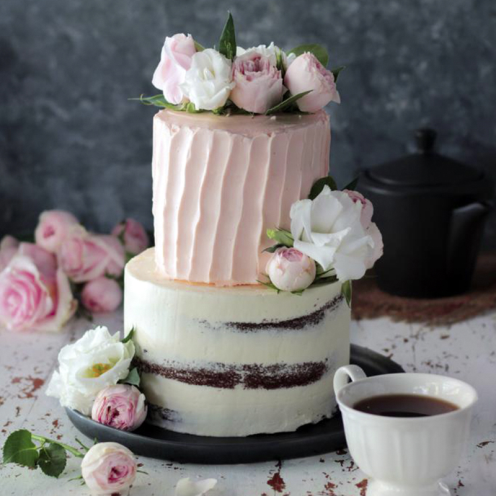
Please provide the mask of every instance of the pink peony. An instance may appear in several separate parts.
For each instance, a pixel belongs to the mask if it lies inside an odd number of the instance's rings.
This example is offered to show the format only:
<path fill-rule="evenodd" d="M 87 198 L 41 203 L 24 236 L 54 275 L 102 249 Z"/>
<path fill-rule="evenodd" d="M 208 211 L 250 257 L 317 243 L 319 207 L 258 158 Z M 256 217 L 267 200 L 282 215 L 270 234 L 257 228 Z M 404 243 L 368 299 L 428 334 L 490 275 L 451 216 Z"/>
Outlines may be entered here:
<path fill-rule="evenodd" d="M 10 330 L 43 330 L 58 331 L 68 321 L 75 311 L 77 304 L 73 298 L 68 279 L 62 270 L 57 268 L 55 256 L 43 249 L 33 244 L 27 243 L 21 243 L 17 253 L 0 275 L 0 322 Z"/>
<path fill-rule="evenodd" d="M 136 477 L 137 467 L 137 463 L 133 454 L 129 449 L 117 443 L 111 442 L 94 444 L 84 457 L 81 466 L 82 475 L 85 482 L 92 494 L 103 495 L 108 495 L 117 494 L 130 488 Z"/>
<path fill-rule="evenodd" d="M 235 59 L 233 66 L 233 80 L 236 84 L 230 95 L 230 99 L 234 102 L 236 106 L 249 112 L 263 114 L 270 108 L 281 102 L 286 89 L 283 85 L 281 73 L 275 65 L 271 64 L 270 58 L 254 51 L 249 51 Z"/>
<path fill-rule="evenodd" d="M 145 250 L 149 245 L 149 238 L 142 224 L 135 220 L 129 218 L 114 227 L 111 233 L 114 236 L 122 238 L 126 252 L 136 255 Z"/>
<path fill-rule="evenodd" d="M 147 413 L 147 408 L 145 402 L 145 396 L 134 386 L 122 384 L 112 386 L 108 386 L 99 392 L 93 404 L 91 416 L 94 421 L 122 430 L 132 431 L 138 428 L 145 420 Z"/>
<path fill-rule="evenodd" d="M 52 253 L 56 253 L 67 234 L 72 227 L 78 224 L 78 220 L 71 213 L 57 210 L 52 210 L 48 211 L 45 211 L 40 215 L 38 224 L 35 231 L 35 236 L 36 244 L 48 251 Z"/>
<path fill-rule="evenodd" d="M 91 234 L 84 230 L 80 225 L 70 231 L 64 240 L 58 252 L 58 259 L 60 265 L 72 281 L 77 282 L 84 282 L 92 280 L 107 274 L 118 276 L 121 274 L 124 266 L 125 258 L 124 249 L 118 239 L 109 235 L 97 235 Z"/>
<path fill-rule="evenodd" d="M 294 95 L 310 90 L 311 92 L 301 98 L 296 102 L 300 110 L 306 112 L 316 112 L 324 107 L 331 101 L 339 103 L 340 99 L 336 86 L 333 74 L 324 67 L 313 54 L 306 52 L 296 58 L 289 66 L 285 75 L 284 83 L 293 96 Z"/>
<path fill-rule="evenodd" d="M 184 82 L 186 71 L 191 67 L 191 60 L 196 51 L 194 40 L 191 35 L 177 34 L 172 37 L 166 37 L 161 54 L 161 59 L 153 75 L 152 84 L 157 88 L 163 90 L 164 97 L 169 102 L 173 104 L 179 104 L 183 102 L 184 96 L 179 84 Z"/>
<path fill-rule="evenodd" d="M 266 267 L 266 271 L 271 281 L 279 290 L 293 292 L 305 289 L 311 285 L 315 278 L 316 272 L 315 262 L 310 258 L 294 248 L 279 248 L 272 256 L 269 260 Z"/>
<path fill-rule="evenodd" d="M 1 239 L 0 246 L 0 272 L 6 267 L 17 252 L 19 245 L 18 239 L 8 235 Z"/>
<path fill-rule="evenodd" d="M 93 313 L 112 312 L 116 310 L 122 301 L 122 290 L 118 283 L 114 280 L 103 276 L 86 283 L 82 291 L 81 300 L 84 307 Z"/>

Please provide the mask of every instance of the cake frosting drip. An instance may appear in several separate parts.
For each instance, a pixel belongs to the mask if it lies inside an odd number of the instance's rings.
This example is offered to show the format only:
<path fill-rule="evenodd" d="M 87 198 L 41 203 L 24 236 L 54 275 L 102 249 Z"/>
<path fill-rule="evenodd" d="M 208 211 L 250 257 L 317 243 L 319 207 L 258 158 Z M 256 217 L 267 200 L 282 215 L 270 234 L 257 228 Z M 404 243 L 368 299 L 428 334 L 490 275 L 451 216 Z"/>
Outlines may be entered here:
<path fill-rule="evenodd" d="M 164 110 L 154 117 L 153 174 L 153 206 L 157 267 L 161 274 L 172 279 L 221 285 L 255 284 L 263 271 L 267 258 L 262 252 L 270 243 L 265 234 L 267 227 L 289 227 L 289 212 L 292 203 L 307 196 L 314 181 L 328 174 L 330 138 L 329 118 L 324 111 L 309 115 L 254 116 L 217 116 L 210 114 L 189 114 Z"/>

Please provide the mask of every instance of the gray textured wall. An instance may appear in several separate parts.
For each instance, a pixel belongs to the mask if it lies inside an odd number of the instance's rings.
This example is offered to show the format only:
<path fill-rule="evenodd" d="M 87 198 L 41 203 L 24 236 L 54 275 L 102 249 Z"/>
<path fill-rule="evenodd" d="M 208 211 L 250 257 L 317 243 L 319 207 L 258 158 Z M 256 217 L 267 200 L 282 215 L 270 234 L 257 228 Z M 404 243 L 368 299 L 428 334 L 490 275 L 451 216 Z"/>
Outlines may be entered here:
<path fill-rule="evenodd" d="M 245 46 L 273 41 L 286 49 L 304 42 L 321 42 L 329 48 L 332 65 L 349 65 L 339 84 L 343 104 L 330 106 L 333 129 L 331 169 L 341 184 L 356 175 L 357 170 L 401 155 L 410 150 L 412 129 L 429 124 L 439 130 L 441 152 L 496 173 L 496 5 L 494 0 L 272 0 L 228 1 L 220 0 L 0 0 L 0 234 L 32 229 L 41 210 L 54 207 L 70 209 L 92 228 L 104 230 L 124 216 L 133 216 L 151 227 L 151 121 L 154 110 L 126 100 L 129 96 L 155 92 L 150 82 L 165 34 L 189 32 L 204 45 L 215 44 L 229 8 L 234 14 L 240 44 Z M 486 237 L 486 246 L 496 246 L 496 224 L 494 215 Z"/>

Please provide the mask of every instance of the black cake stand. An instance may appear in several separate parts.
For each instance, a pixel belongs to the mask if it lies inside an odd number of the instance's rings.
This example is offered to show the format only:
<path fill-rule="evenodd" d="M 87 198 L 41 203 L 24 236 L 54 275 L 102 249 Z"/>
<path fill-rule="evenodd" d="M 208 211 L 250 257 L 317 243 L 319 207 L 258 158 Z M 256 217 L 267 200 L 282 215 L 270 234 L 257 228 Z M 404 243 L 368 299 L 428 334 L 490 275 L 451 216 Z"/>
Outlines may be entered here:
<path fill-rule="evenodd" d="M 144 424 L 134 432 L 121 431 L 98 423 L 74 410 L 66 409 L 69 418 L 79 431 L 88 437 L 102 442 L 107 441 L 117 442 L 126 446 L 138 455 L 185 463 L 212 464 L 225 464 L 252 463 L 312 456 L 334 451 L 344 448 L 346 443 L 342 421 L 340 414 L 315 424 L 303 426 L 294 432 L 286 433 L 255 435 L 246 437 L 206 437 L 178 433 L 150 425 Z M 360 366 L 370 376 L 392 373 L 404 372 L 401 366 L 384 356 L 363 347 L 351 345 L 351 363 Z"/>

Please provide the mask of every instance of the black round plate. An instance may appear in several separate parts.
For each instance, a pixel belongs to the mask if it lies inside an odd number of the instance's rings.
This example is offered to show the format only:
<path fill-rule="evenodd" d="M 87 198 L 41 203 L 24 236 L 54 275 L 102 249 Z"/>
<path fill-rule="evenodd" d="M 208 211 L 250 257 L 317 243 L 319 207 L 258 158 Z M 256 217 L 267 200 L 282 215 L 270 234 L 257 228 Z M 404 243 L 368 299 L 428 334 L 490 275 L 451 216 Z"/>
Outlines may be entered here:
<path fill-rule="evenodd" d="M 66 409 L 69 418 L 79 431 L 88 437 L 100 441 L 112 441 L 125 445 L 136 454 L 149 457 L 187 463 L 217 464 L 253 463 L 274 460 L 279 460 L 311 456 L 338 450 L 346 446 L 343 425 L 339 414 L 330 419 L 304 426 L 294 432 L 273 434 L 264 434 L 245 437 L 208 437 L 177 433 L 144 423 L 139 429 L 133 432 L 121 431 L 98 423 L 74 410 Z M 359 346 L 351 345 L 351 363 L 361 366 L 368 376 L 404 372 L 401 366 L 380 354 Z"/>

